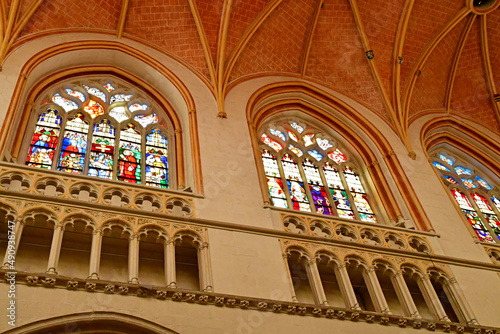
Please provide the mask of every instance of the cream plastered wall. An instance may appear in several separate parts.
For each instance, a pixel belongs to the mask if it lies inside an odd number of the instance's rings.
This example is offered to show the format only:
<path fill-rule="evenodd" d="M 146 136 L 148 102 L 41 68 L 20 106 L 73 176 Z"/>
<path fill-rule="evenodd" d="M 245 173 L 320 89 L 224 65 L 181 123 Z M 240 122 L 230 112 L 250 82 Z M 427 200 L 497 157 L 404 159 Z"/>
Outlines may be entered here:
<path fill-rule="evenodd" d="M 389 334 L 426 332 L 426 329 L 417 330 L 408 327 L 403 329 L 396 326 L 385 326 L 373 323 L 355 322 L 306 316 L 301 316 L 219 307 L 182 303 L 169 300 L 162 301 L 131 296 L 109 295 L 101 293 L 86 293 L 57 289 L 34 288 L 25 286 L 18 286 L 18 307 L 17 322 L 18 326 L 39 320 L 67 314 L 96 311 L 107 311 L 133 315 L 162 325 L 181 334 L 233 334 L 316 333 L 383 333 Z M 0 294 L 4 296 L 7 292 L 7 285 L 1 284 L 0 289 Z M 0 321 L 0 333 L 9 328 L 4 321 Z M 52 303 L 51 300 L 58 300 L 58 303 Z"/>
<path fill-rule="evenodd" d="M 192 93 L 196 103 L 203 177 L 205 192 L 203 199 L 196 199 L 196 217 L 224 222 L 269 228 L 281 228 L 273 220 L 270 209 L 264 208 L 249 136 L 245 110 L 249 96 L 259 88 L 272 82 L 283 81 L 290 78 L 268 77 L 244 82 L 230 91 L 226 101 L 227 119 L 216 119 L 217 109 L 213 97 L 200 79 L 176 61 L 154 50 L 123 38 L 122 42 L 154 57 L 176 74 Z M 263 313 L 148 299 L 30 287 L 19 285 L 19 319 L 24 323 L 61 314 L 93 310 L 110 310 L 139 315 L 183 333 L 193 333 L 204 327 L 204 333 L 238 333 L 241 320 L 241 333 L 301 332 L 315 328 L 319 332 L 326 332 L 334 328 L 342 332 L 374 332 L 399 333 L 401 329 L 368 324 Z M 291 298 L 279 242 L 277 238 L 221 230 L 209 229 L 210 257 L 215 292 L 284 300 Z M 429 218 L 440 238 L 431 238 L 435 252 L 450 256 L 490 263 L 482 247 L 474 243 L 460 216 L 422 152 L 418 126 L 412 127 L 411 136 L 417 159 L 411 160 L 402 144 L 385 122 L 362 106 L 335 92 L 325 89 L 330 93 L 345 100 L 358 110 L 378 128 L 383 131 L 401 162 Z M 186 107 L 180 96 L 168 81 L 153 69 L 128 56 L 113 51 L 100 51 L 97 58 L 94 51 L 81 51 L 63 54 L 46 61 L 29 77 L 28 86 L 52 72 L 67 67 L 95 63 L 119 66 L 143 78 L 164 94 L 179 113 L 184 131 L 183 137 L 187 180 L 193 183 Z M 453 271 L 481 325 L 499 326 L 500 293 L 496 287 L 500 279 L 496 273 L 479 270 L 454 267 Z M 1 101 L 10 101 L 21 67 L 33 54 L 52 45 L 76 40 L 117 40 L 108 36 L 64 34 L 41 38 L 22 46 L 8 57 L 0 75 L 2 82 L 0 93 Z M 388 182 L 408 219 L 409 215 L 392 178 L 388 176 Z M 378 157 L 383 170 L 388 173 L 383 159 L 365 134 L 360 133 Z M 8 102 L 0 105 L 0 117 L 4 118 Z M 490 288 L 478 289 L 478 280 L 483 285 L 483 279 Z M 244 326 L 245 321 L 261 324 L 258 326 Z M 7 285 L 1 284 L 2 296 L 6 294 Z M 39 308 L 42 301 L 46 307 Z"/>

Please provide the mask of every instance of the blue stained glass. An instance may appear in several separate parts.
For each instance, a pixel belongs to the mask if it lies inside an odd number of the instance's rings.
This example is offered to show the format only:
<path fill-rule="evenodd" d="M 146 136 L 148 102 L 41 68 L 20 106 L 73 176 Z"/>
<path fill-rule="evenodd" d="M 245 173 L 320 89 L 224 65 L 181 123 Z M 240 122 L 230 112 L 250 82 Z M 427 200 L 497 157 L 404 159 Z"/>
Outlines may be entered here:
<path fill-rule="evenodd" d="M 146 137 L 146 173 L 145 177 L 147 185 L 164 188 L 168 188 L 168 143 L 166 137 L 162 135 L 158 129 L 153 129 Z"/>
<path fill-rule="evenodd" d="M 323 157 L 317 150 L 312 150 L 314 151 L 308 151 L 308 153 L 318 161 L 320 161 L 324 158 Z"/>
<path fill-rule="evenodd" d="M 445 156 L 443 155 L 439 155 L 439 158 L 443 161 L 447 163 L 451 166 L 453 166 L 453 161 Z"/>
<path fill-rule="evenodd" d="M 476 176 L 476 179 L 478 182 L 482 187 L 487 189 L 490 190 L 492 189 L 490 185 L 481 178 L 478 176 Z"/>
<path fill-rule="evenodd" d="M 448 176 L 444 176 L 445 179 L 450 182 L 454 184 L 458 184 L 456 185 L 460 184 L 452 177 Z"/>
<path fill-rule="evenodd" d="M 286 141 L 286 137 L 285 136 L 281 131 L 274 129 L 270 129 L 270 133 L 273 135 L 277 136 L 278 137 L 284 141 Z"/>
<path fill-rule="evenodd" d="M 462 181 L 465 186 L 467 189 L 476 188 L 477 186 L 472 183 L 474 182 L 470 179 L 468 179 L 462 178 Z"/>
<path fill-rule="evenodd" d="M 467 169 L 463 167 L 455 167 L 455 170 L 458 175 L 471 175 L 472 173 L 470 169 Z"/>
<path fill-rule="evenodd" d="M 450 171 L 447 167 L 437 162 L 433 162 L 433 165 L 438 169 L 444 171 Z"/>
<path fill-rule="evenodd" d="M 94 87 L 90 87 L 86 85 L 83 85 L 83 86 L 87 91 L 88 93 L 93 95 L 97 97 L 103 101 L 106 102 L 106 96 L 103 92 L 98 89 Z"/>
<path fill-rule="evenodd" d="M 76 174 L 81 174 L 83 171 L 86 149 L 87 149 L 87 135 L 89 127 L 88 122 L 85 121 L 84 117 L 80 112 L 74 117 L 67 122 L 62 144 L 58 170 Z"/>
<path fill-rule="evenodd" d="M 290 125 L 296 130 L 300 133 L 302 133 L 304 130 L 304 128 L 296 123 L 297 122 L 291 122 Z"/>

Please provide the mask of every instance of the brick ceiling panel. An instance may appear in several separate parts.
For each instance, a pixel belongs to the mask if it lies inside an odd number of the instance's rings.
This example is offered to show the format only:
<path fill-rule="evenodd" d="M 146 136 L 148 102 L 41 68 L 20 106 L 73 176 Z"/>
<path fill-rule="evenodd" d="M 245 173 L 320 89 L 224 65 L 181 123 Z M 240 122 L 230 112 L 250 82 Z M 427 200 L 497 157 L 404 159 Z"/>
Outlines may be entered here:
<path fill-rule="evenodd" d="M 371 47 L 374 52 L 376 65 L 386 91 L 390 97 L 393 60 L 393 55 L 394 43 L 401 14 L 405 0 L 384 1 L 378 0 L 358 0 L 357 3 L 364 29 Z"/>
<path fill-rule="evenodd" d="M 451 101 L 451 112 L 470 119 L 490 129 L 499 132 L 499 127 L 494 112 L 491 99 L 488 91 L 487 84 L 482 64 L 479 24 L 477 19 L 472 28 L 466 43 L 458 65 L 456 78 Z"/>
<path fill-rule="evenodd" d="M 353 15 L 348 0 L 326 0 L 320 14 L 313 40 L 307 70 L 307 76 L 323 81 L 327 86 L 331 88 L 367 104 L 384 115 L 386 115 L 379 92 L 373 79 L 356 27 Z"/>
<path fill-rule="evenodd" d="M 232 72 L 231 81 L 239 77 L 250 74 L 264 72 L 278 72 L 297 73 L 299 70 L 304 48 L 307 32 L 311 22 L 315 6 L 316 1 L 312 0 L 284 0 L 266 20 L 254 35 L 238 59 Z"/>
<path fill-rule="evenodd" d="M 124 33 L 137 37 L 155 45 L 182 58 L 207 77 L 208 77 L 208 70 L 202 46 L 188 2 L 184 0 L 130 0 L 126 24 L 125 23 Z"/>
<path fill-rule="evenodd" d="M 425 64 L 417 80 L 414 88 L 410 106 L 410 116 L 424 110 L 434 110 L 445 109 L 445 99 L 449 76 L 452 66 L 457 48 L 467 22 L 466 20 L 463 20 L 446 35 L 432 53 Z"/>
<path fill-rule="evenodd" d="M 204 28 L 205 32 L 212 55 L 212 56 L 215 61 L 216 55 L 218 34 L 221 16 L 224 0 L 196 0 L 197 5 L 198 9 Z"/>
<path fill-rule="evenodd" d="M 493 72 L 493 75 L 497 91 L 500 92 L 500 34 L 500 10 L 497 10 L 487 16 L 488 45 L 489 47 L 490 60 Z"/>
<path fill-rule="evenodd" d="M 86 1 L 70 0 L 54 0 L 43 2 L 34 14 L 21 33 L 20 37 L 53 29 L 70 28 L 86 28 L 112 30 L 116 30 L 121 8 L 122 0 L 90 0 Z M 22 11 L 26 10 L 26 3 L 23 3 Z"/>
<path fill-rule="evenodd" d="M 245 31 L 271 0 L 233 0 L 233 4 L 230 18 L 229 29 L 227 40 L 226 59 L 230 54 Z"/>
<path fill-rule="evenodd" d="M 453 16 L 457 14 L 461 9 L 465 7 L 465 2 L 456 0 L 450 1 L 418 0 L 414 2 L 413 8 L 411 14 L 408 24 L 403 51 L 404 62 L 401 69 L 401 88 L 403 88 L 409 75 L 419 56 L 424 51 L 425 47 L 441 30 Z"/>

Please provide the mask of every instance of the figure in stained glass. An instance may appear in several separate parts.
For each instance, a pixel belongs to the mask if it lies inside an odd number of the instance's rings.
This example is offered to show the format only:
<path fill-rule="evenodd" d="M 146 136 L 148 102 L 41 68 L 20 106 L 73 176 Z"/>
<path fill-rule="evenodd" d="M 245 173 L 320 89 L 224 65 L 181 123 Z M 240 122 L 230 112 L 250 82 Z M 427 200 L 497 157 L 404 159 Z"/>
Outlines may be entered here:
<path fill-rule="evenodd" d="M 26 163 L 30 166 L 38 167 L 47 169 L 51 167 L 60 132 L 61 118 L 57 114 L 57 110 L 50 108 L 46 112 L 41 114 L 38 119 L 32 139 Z"/>
<path fill-rule="evenodd" d="M 110 124 L 110 120 L 104 119 L 99 123 L 94 126 L 89 163 L 89 168 L 88 175 L 109 179 L 112 179 L 113 163 L 115 140 L 115 129 Z"/>
<path fill-rule="evenodd" d="M 268 150 L 264 149 L 262 152 L 262 158 L 268 186 L 269 191 L 272 203 L 275 206 L 283 208 L 288 208 L 288 206 L 285 193 L 283 189 L 283 183 L 280 177 L 280 174 L 276 159 Z"/>
<path fill-rule="evenodd" d="M 87 135 L 89 127 L 88 123 L 84 118 L 83 114 L 77 113 L 74 118 L 67 121 L 61 148 L 61 152 L 58 170 L 71 173 L 81 174 L 83 171 L 85 156 L 87 145 Z"/>
<path fill-rule="evenodd" d="M 328 153 L 328 157 L 334 161 L 338 164 L 339 164 L 348 160 L 347 159 L 343 153 L 338 149 L 335 150 L 335 151 Z"/>
<path fill-rule="evenodd" d="M 167 139 L 157 129 L 153 129 L 146 137 L 146 184 L 163 188 L 168 188 L 168 162 L 167 158 L 168 154 L 168 146 Z"/>
<path fill-rule="evenodd" d="M 124 181 L 132 183 L 140 183 L 141 177 L 141 170 L 140 166 L 141 156 L 141 136 L 139 132 L 135 130 L 135 126 L 133 124 L 129 124 L 127 129 L 122 130 L 120 134 L 119 160 L 118 173 L 118 179 Z"/>

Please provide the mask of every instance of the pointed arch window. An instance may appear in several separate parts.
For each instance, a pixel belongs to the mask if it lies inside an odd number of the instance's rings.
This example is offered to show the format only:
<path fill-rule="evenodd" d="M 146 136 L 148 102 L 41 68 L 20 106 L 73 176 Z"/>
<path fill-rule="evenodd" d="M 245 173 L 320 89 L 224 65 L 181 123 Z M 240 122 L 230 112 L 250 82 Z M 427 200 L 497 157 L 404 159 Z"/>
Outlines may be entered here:
<path fill-rule="evenodd" d="M 467 220 L 478 239 L 483 242 L 494 243 L 500 243 L 500 211 L 499 188 L 485 176 L 481 171 L 477 170 L 464 161 L 449 152 L 442 151 L 433 155 L 433 165 L 441 176 L 445 184 L 449 189 L 455 201 Z"/>
<path fill-rule="evenodd" d="M 291 209 L 376 223 L 377 219 L 373 210 L 359 174 L 355 165 L 333 139 L 313 127 L 294 120 L 266 126 L 260 133 L 261 155 L 271 203 L 275 207 Z"/>
<path fill-rule="evenodd" d="M 118 80 L 104 79 L 81 79 L 63 83 L 51 88 L 42 95 L 37 102 L 39 106 L 35 111 L 30 140 L 25 143 L 27 153 L 25 163 L 29 166 L 76 174 L 86 175 L 162 188 L 170 188 L 170 174 L 168 169 L 169 151 L 173 137 L 169 120 L 163 116 L 159 108 L 138 90 Z"/>

